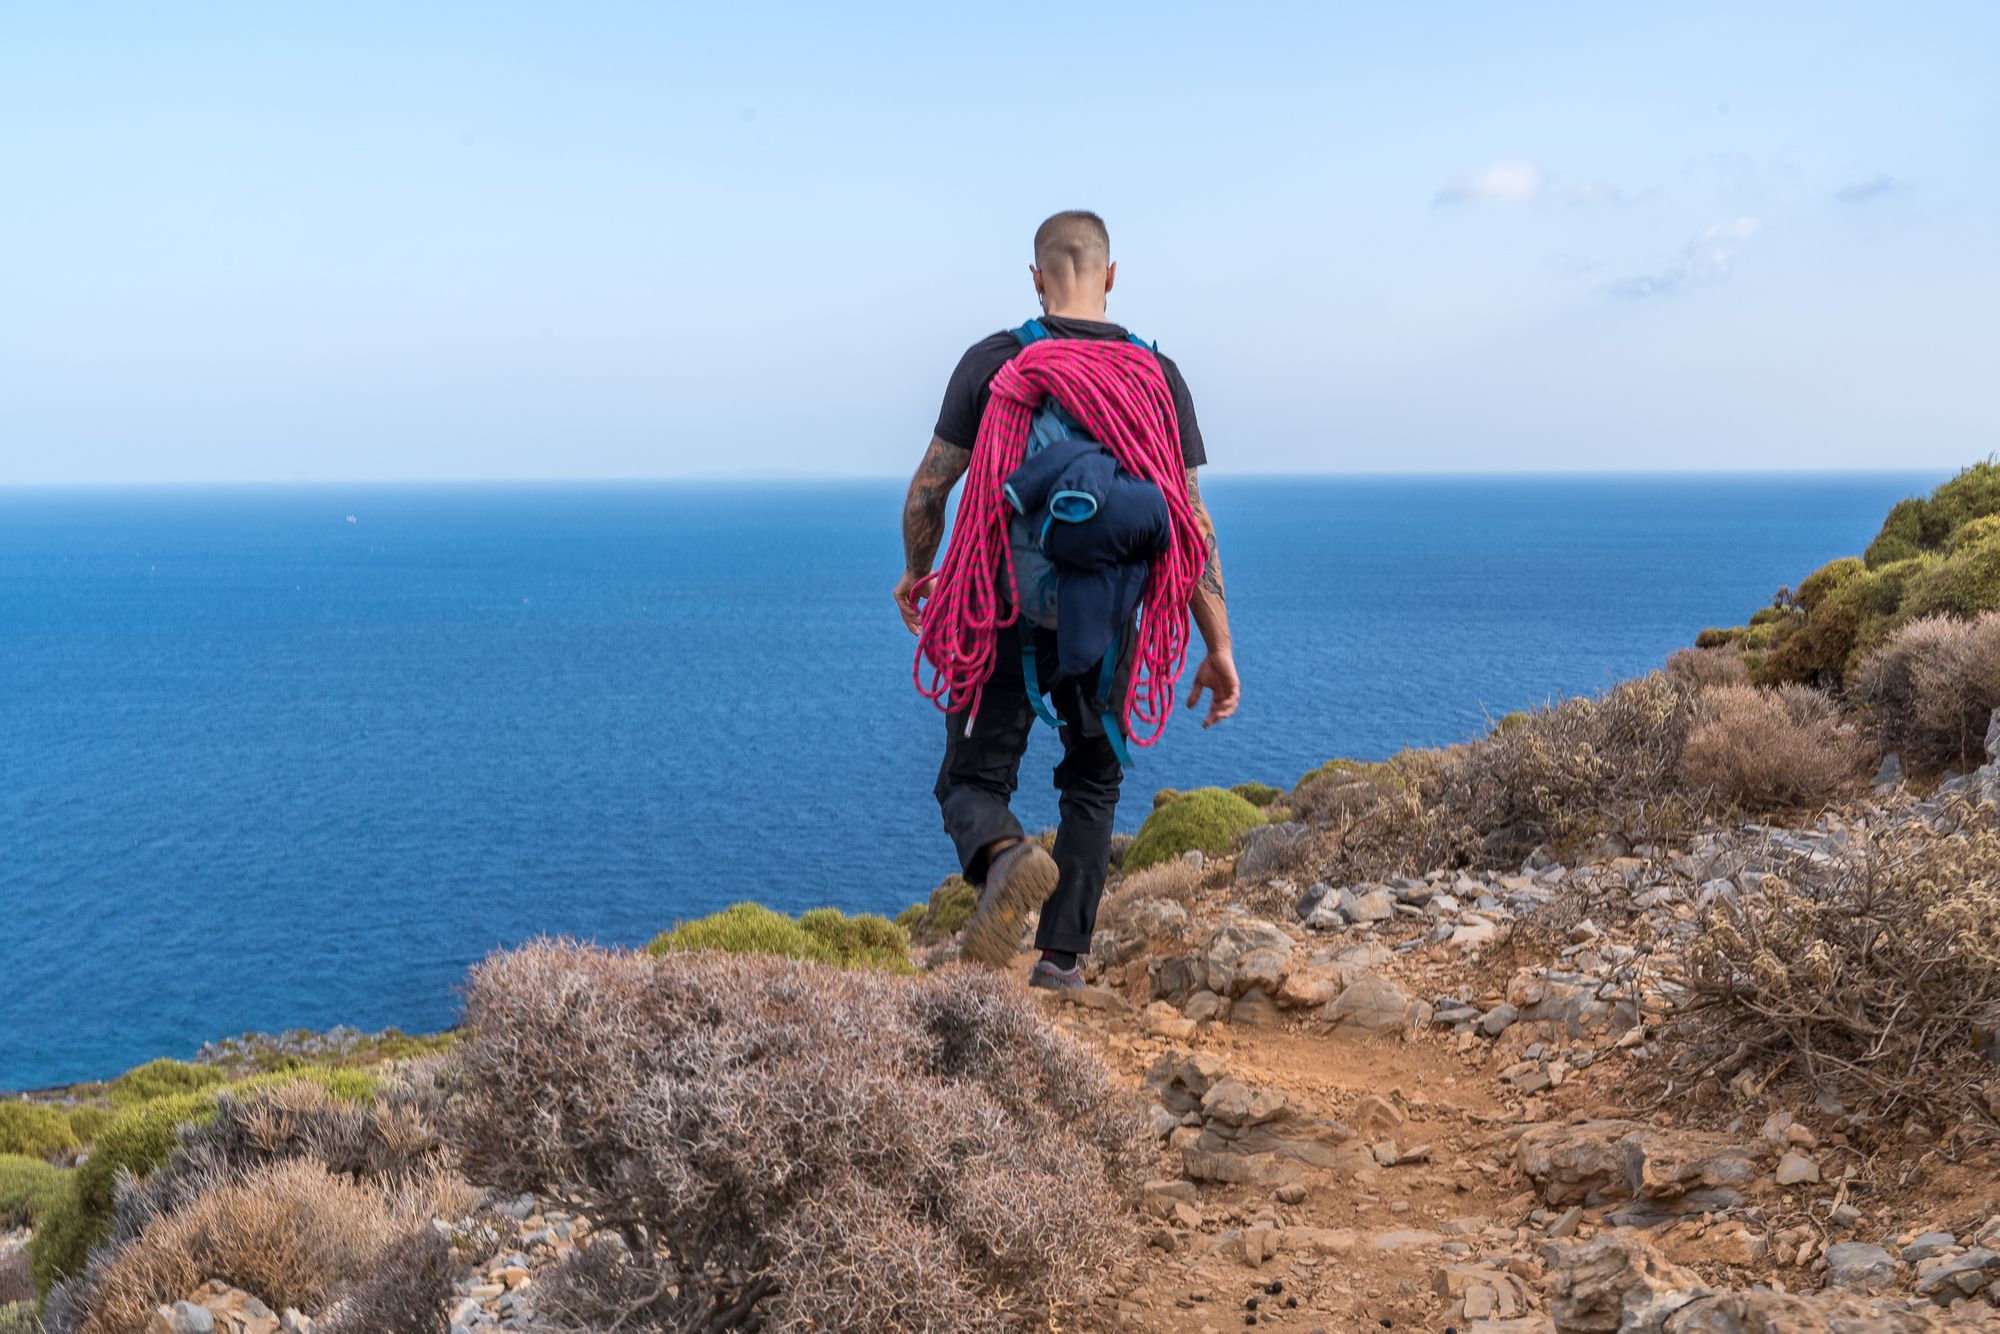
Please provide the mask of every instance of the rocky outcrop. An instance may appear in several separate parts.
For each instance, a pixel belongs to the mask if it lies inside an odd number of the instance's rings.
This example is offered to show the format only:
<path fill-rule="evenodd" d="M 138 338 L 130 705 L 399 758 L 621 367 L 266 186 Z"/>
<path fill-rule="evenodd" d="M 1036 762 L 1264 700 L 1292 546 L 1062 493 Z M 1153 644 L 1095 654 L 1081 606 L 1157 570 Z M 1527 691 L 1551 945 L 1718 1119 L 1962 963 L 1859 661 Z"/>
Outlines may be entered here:
<path fill-rule="evenodd" d="M 1735 1208 L 1745 1203 L 1762 1188 L 1771 1151 L 1764 1141 L 1745 1143 L 1699 1132 L 1663 1129 L 1623 1120 L 1600 1120 L 1564 1125 L 1547 1124 L 1528 1129 L 1516 1143 L 1515 1161 L 1547 1205 L 1617 1206 L 1610 1215 L 1612 1222 L 1644 1224 L 1679 1215 Z"/>

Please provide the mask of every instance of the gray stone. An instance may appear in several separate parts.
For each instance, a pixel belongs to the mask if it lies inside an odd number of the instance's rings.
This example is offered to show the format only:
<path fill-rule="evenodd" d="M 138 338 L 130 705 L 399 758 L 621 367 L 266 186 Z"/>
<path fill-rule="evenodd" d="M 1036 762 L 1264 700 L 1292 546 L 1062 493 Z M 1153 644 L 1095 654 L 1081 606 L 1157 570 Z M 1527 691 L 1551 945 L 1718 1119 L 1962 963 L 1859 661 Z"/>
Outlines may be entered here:
<path fill-rule="evenodd" d="M 214 1334 L 217 1328 L 213 1314 L 205 1307 L 184 1300 L 176 1302 L 167 1310 L 174 1334 Z"/>
<path fill-rule="evenodd" d="M 1890 753 L 1884 757 L 1872 781 L 1872 785 L 1879 791 L 1893 788 L 1902 782 L 1903 774 L 1899 753 Z"/>
<path fill-rule="evenodd" d="M 1942 1306 L 1962 1296 L 1969 1296 L 1983 1288 L 2000 1269 L 2000 1254 L 1984 1248 L 1977 1248 L 1947 1260 L 1917 1281 L 1913 1290 L 1917 1295 L 1928 1298 Z"/>
<path fill-rule="evenodd" d="M 1827 1266 L 1826 1283 L 1831 1286 L 1865 1288 L 1881 1286 L 1893 1280 L 1897 1269 L 1897 1260 L 1883 1247 L 1865 1243 L 1837 1243 L 1826 1248 L 1825 1255 Z"/>
<path fill-rule="evenodd" d="M 1205 964 L 1200 956 L 1179 956 L 1152 960 L 1148 967 L 1153 996 L 1182 1006 L 1190 996 L 1207 988 Z"/>
<path fill-rule="evenodd" d="M 1325 900 L 1330 892 L 1330 887 L 1323 882 L 1316 882 L 1301 893 L 1295 905 L 1296 914 L 1303 922 Z"/>
<path fill-rule="evenodd" d="M 1410 996 L 1393 982 L 1377 973 L 1362 973 L 1323 1012 L 1323 1018 L 1332 1024 L 1337 1034 L 1356 1035 L 1366 1034 L 1383 1035 L 1400 1033 L 1410 1020 L 1412 1005 Z"/>
<path fill-rule="evenodd" d="M 1257 884 L 1293 869 L 1308 849 L 1309 832 L 1304 825 L 1293 820 L 1253 828 L 1247 834 L 1235 868 L 1237 885 Z"/>
<path fill-rule="evenodd" d="M 1819 1182 L 1820 1178 L 1819 1166 L 1811 1157 L 1794 1150 L 1783 1154 L 1775 1173 L 1777 1184 L 1785 1186 Z"/>
<path fill-rule="evenodd" d="M 1254 987 L 1275 993 L 1289 968 L 1293 945 L 1291 937 L 1273 923 L 1254 918 L 1242 918 L 1224 923 L 1208 941 L 1205 958 L 1208 987 L 1219 994 L 1232 997 Z"/>
<path fill-rule="evenodd" d="M 1340 894 L 1340 910 L 1352 922 L 1378 922 L 1387 920 L 1394 915 L 1395 899 L 1389 891 L 1378 886 L 1361 886 L 1354 889 L 1342 890 Z"/>
<path fill-rule="evenodd" d="M 1901 1249 L 1901 1258 L 1907 1263 L 1914 1264 L 1922 1260 L 1929 1259 L 1957 1246 L 1957 1238 L 1950 1232 L 1934 1231 L 1925 1233 Z"/>
<path fill-rule="evenodd" d="M 1503 1003 L 1487 1013 L 1479 1020 L 1478 1029 L 1485 1037 L 1496 1038 L 1515 1022 L 1520 1013 L 1514 1005 Z"/>

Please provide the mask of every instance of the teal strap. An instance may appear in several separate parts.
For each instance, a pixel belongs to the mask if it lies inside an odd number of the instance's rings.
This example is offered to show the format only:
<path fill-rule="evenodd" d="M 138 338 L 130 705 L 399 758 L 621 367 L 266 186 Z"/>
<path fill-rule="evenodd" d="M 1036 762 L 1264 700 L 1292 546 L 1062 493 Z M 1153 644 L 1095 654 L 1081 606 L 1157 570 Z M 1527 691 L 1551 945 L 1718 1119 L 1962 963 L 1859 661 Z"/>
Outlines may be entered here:
<path fill-rule="evenodd" d="M 1108 740 L 1121 767 L 1130 768 L 1133 762 L 1110 696 L 1115 680 L 1122 642 L 1122 635 L 1115 638 L 1102 663 L 1095 702 Z"/>
<path fill-rule="evenodd" d="M 1061 719 L 1048 707 L 1039 684 L 1035 645 L 1032 631 L 1023 635 L 1023 672 L 1025 689 L 1032 706 L 1038 716 L 1052 727 L 1062 727 Z"/>

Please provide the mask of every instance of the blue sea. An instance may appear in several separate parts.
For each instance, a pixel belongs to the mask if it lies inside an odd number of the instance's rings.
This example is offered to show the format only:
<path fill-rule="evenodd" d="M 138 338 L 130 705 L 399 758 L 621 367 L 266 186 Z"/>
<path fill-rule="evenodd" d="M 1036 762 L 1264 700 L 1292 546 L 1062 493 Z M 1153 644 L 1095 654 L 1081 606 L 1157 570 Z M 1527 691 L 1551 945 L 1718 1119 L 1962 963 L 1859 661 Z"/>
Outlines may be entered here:
<path fill-rule="evenodd" d="M 872 483 L 0 490 L 0 1089 L 96 1078 L 245 1029 L 448 1025 L 465 968 L 487 952 L 547 932 L 635 945 L 672 923 L 741 900 L 894 913 L 954 869 L 930 794 L 944 723 L 910 688 L 911 641 L 893 612 L 900 485 Z M 1154 789 L 1258 779 L 1283 785 L 1333 755 L 1367 757 L 1470 737 L 1503 712 L 1644 671 L 1709 624 L 1733 624 L 1828 558 L 1862 549 L 1892 501 L 1935 485 L 1939 475 L 1213 480 L 1204 485 L 1220 528 L 1245 696 L 1237 719 L 1205 733 L 1185 714 L 1129 775 L 1120 826 L 1136 826 Z M 1043 732 L 1025 763 L 1018 809 L 1031 827 L 1053 823 L 1054 735 Z"/>

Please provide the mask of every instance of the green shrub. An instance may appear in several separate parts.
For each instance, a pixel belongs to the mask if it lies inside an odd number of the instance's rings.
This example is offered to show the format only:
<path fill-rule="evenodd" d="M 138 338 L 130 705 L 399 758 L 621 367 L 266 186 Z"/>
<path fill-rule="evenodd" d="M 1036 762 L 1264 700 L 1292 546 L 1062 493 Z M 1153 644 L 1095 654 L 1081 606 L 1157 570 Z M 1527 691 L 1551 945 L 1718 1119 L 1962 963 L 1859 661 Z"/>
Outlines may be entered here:
<path fill-rule="evenodd" d="M 1155 792 L 1153 800 L 1153 809 L 1157 810 L 1178 799 L 1182 794 L 1178 789 L 1170 788 L 1164 788 Z"/>
<path fill-rule="evenodd" d="M 1175 858 L 1193 849 L 1216 856 L 1230 851 L 1244 832 L 1265 822 L 1258 808 L 1234 792 L 1212 787 L 1192 790 L 1154 811 L 1144 823 L 1125 855 L 1124 867 L 1128 873 Z"/>
<path fill-rule="evenodd" d="M 43 1159 L 49 1159 L 80 1147 L 65 1114 L 57 1108 L 16 1099 L 0 1100 L 0 1154 L 14 1154 Z"/>
<path fill-rule="evenodd" d="M 1828 563 L 1802 581 L 1794 596 L 1794 601 L 1809 614 L 1824 601 L 1827 596 L 1855 577 L 1863 575 L 1867 568 L 1862 560 L 1852 557 L 1842 557 Z M 1751 625 L 1758 625 L 1760 617 L 1783 618 L 1786 614 L 1780 607 L 1765 608 L 1751 618 Z"/>
<path fill-rule="evenodd" d="M 212 1067 L 169 1059 L 157 1059 L 129 1071 L 109 1083 L 104 1092 L 114 1107 L 123 1108 L 165 1097 L 200 1091 L 224 1083 L 226 1075 Z"/>
<path fill-rule="evenodd" d="M 1928 498 L 1910 498 L 1892 508 L 1877 536 L 1866 552 L 1866 564 L 1875 569 L 1947 546 L 1957 531 L 1972 522 L 2000 513 L 2000 464 L 1990 459 L 1970 467 L 1937 488 Z"/>
<path fill-rule="evenodd" d="M 55 1282 L 81 1273 L 91 1249 L 109 1236 L 120 1170 L 129 1171 L 136 1178 L 144 1177 L 164 1162 L 175 1146 L 180 1125 L 205 1121 L 214 1114 L 214 1095 L 207 1091 L 165 1097 L 124 1110 L 105 1126 L 89 1156 L 70 1174 L 68 1190 L 43 1213 L 29 1245 L 37 1284 L 44 1295 Z"/>
<path fill-rule="evenodd" d="M 1742 627 L 1732 628 L 1709 627 L 1698 632 L 1695 643 L 1698 648 L 1714 648 L 1736 643 L 1743 633 Z"/>
<path fill-rule="evenodd" d="M 33 1302 L 21 1301 L 0 1305 L 0 1334 L 38 1334 L 42 1327 Z"/>
<path fill-rule="evenodd" d="M 0 1227 L 29 1227 L 67 1190 L 67 1172 L 42 1159 L 17 1155 L 0 1155 Z"/>
<path fill-rule="evenodd" d="M 1753 613 L 1748 622 L 1749 627 L 1754 628 L 1768 624 L 1782 622 L 1789 619 L 1790 614 L 1784 608 L 1777 606 L 1767 606 Z"/>
<path fill-rule="evenodd" d="M 814 909 L 795 920 L 754 903 L 744 902 L 702 919 L 680 923 L 654 940 L 647 948 L 652 955 L 708 950 L 758 954 L 817 961 L 843 967 L 864 967 L 893 972 L 911 972 L 907 938 L 899 926 L 877 915 L 863 914 L 850 918 L 831 908 Z"/>
<path fill-rule="evenodd" d="M 87 1147 L 96 1140 L 116 1113 L 112 1109 L 89 1103 L 81 1103 L 63 1108 L 64 1114 L 73 1133 L 79 1144 Z"/>
<path fill-rule="evenodd" d="M 978 891 L 960 876 L 953 873 L 933 890 L 927 901 L 914 904 L 897 917 L 895 924 L 907 932 L 912 942 L 922 945 L 934 944 L 961 931 L 977 905 Z"/>
<path fill-rule="evenodd" d="M 1947 553 L 1926 560 L 1908 579 L 1894 617 L 1897 624 L 1928 615 L 1945 614 L 1966 620 L 2000 607 L 2000 534 L 1991 534 L 1959 544 Z"/>
<path fill-rule="evenodd" d="M 1265 783 L 1252 781 L 1239 784 L 1229 790 L 1259 808 L 1267 808 L 1286 794 L 1280 789 Z"/>

